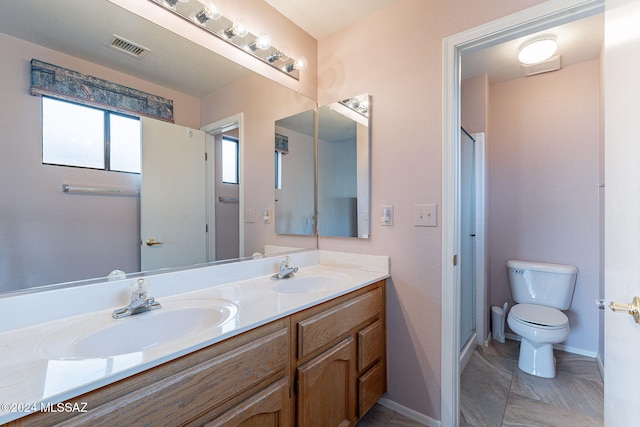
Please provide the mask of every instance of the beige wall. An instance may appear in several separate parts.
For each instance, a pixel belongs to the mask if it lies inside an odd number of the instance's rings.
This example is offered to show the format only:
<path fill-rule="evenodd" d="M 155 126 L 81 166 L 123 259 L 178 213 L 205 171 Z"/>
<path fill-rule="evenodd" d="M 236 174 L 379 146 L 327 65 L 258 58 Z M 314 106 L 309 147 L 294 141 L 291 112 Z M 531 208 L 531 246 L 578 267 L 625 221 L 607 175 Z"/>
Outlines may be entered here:
<path fill-rule="evenodd" d="M 441 315 L 441 227 L 413 228 L 411 215 L 414 203 L 441 203 L 442 87 L 442 38 L 542 2 L 534 0 L 511 2 L 488 0 L 482 2 L 405 0 L 350 27 L 318 42 L 318 97 L 320 105 L 362 93 L 372 94 L 372 206 L 371 210 L 372 230 L 370 240 L 319 238 L 319 248 L 324 249 L 388 255 L 392 258 L 388 308 L 389 399 L 434 419 L 440 419 Z M 379 227 L 380 207 L 384 204 L 394 204 L 394 226 Z"/>
<path fill-rule="evenodd" d="M 599 61 L 595 60 L 564 68 L 558 71 L 492 85 L 490 91 L 490 138 L 488 142 L 488 179 L 490 190 L 488 196 L 488 232 L 491 237 L 489 251 L 491 258 L 491 304 L 500 306 L 506 301 L 513 305 L 507 279 L 506 260 L 517 259 L 575 265 L 579 270 L 572 306 L 567 312 L 572 330 L 565 346 L 596 353 L 598 349 L 598 314 L 592 303 L 600 295 L 600 197 L 599 180 L 600 140 Z"/>

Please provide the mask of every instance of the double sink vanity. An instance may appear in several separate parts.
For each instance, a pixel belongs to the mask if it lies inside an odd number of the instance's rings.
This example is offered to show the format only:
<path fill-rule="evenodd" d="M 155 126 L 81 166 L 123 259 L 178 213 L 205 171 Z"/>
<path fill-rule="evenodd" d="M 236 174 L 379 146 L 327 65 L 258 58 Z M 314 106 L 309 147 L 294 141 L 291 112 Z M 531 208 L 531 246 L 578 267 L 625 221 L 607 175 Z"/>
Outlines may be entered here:
<path fill-rule="evenodd" d="M 385 287 L 389 272 L 388 257 L 312 250 L 289 254 L 289 264 L 298 270 L 287 278 L 271 277 L 283 269 L 279 256 L 158 273 L 120 280 L 88 282 L 79 286 L 55 286 L 45 291 L 8 294 L 0 299 L 0 311 L 6 321 L 0 327 L 0 344 L 3 356 L 0 366 L 0 424 L 29 425 L 162 425 L 267 426 L 354 425 L 386 390 L 386 360 Z M 158 306 L 153 310 L 122 316 L 122 308 L 132 305 L 130 284 L 146 284 L 145 298 Z"/>

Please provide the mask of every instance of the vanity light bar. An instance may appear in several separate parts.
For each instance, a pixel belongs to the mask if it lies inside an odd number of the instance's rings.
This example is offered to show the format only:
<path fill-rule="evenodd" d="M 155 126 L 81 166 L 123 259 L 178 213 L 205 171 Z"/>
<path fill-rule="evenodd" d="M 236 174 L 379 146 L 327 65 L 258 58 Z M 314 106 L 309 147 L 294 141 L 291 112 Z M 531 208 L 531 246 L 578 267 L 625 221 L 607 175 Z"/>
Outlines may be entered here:
<path fill-rule="evenodd" d="M 300 71 L 306 67 L 306 60 L 303 56 L 295 60 L 283 53 L 287 49 L 281 49 L 271 46 L 270 37 L 264 33 L 256 35 L 248 31 L 241 20 L 233 21 L 220 14 L 217 8 L 210 2 L 204 4 L 197 0 L 148 0 L 171 12 L 222 40 L 236 47 L 296 80 L 300 80 Z"/>

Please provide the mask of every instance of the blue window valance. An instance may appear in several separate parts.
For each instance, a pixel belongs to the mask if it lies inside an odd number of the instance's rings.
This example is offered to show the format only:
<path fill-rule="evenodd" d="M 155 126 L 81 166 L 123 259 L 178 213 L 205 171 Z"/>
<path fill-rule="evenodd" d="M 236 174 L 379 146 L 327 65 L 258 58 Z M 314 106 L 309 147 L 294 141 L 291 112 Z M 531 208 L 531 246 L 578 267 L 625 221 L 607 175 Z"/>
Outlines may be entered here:
<path fill-rule="evenodd" d="M 288 154 L 289 150 L 288 145 L 288 136 L 283 135 L 276 133 L 275 136 L 275 151 L 281 152 L 284 154 Z"/>
<path fill-rule="evenodd" d="M 166 121 L 173 122 L 173 100 L 168 99 L 94 77 L 34 59 L 31 59 L 31 95 L 45 95 L 128 114 L 146 116 Z"/>

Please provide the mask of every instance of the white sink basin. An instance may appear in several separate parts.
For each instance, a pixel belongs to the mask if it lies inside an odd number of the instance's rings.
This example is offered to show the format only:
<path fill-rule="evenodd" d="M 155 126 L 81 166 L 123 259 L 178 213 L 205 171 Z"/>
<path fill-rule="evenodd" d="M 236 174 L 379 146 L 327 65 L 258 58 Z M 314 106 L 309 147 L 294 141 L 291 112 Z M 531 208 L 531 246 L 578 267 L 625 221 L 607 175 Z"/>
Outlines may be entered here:
<path fill-rule="evenodd" d="M 278 280 L 278 282 L 274 285 L 272 289 L 280 293 L 295 294 L 319 292 L 339 284 L 339 280 L 333 277 L 323 276 L 295 276 L 290 278 Z"/>
<path fill-rule="evenodd" d="M 108 324 L 88 333 L 75 337 L 64 346 L 56 345 L 50 347 L 45 344 L 42 348 L 48 358 L 52 358 L 52 352 L 57 358 L 106 358 L 131 353 L 140 352 L 160 345 L 167 344 L 216 328 L 233 319 L 238 311 L 237 305 L 230 301 L 225 300 L 183 301 L 164 304 L 161 309 L 118 319 L 108 319 Z"/>

